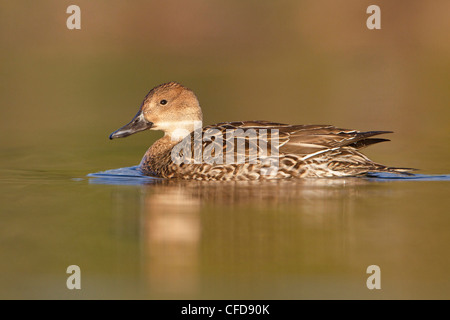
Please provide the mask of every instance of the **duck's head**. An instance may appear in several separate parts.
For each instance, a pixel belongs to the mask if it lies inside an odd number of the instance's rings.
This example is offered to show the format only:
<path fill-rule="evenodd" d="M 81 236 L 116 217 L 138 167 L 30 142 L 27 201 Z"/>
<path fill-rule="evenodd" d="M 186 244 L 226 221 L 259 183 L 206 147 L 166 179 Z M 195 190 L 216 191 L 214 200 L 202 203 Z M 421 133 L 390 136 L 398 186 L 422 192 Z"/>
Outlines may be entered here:
<path fill-rule="evenodd" d="M 147 129 L 164 131 L 165 134 L 171 136 L 172 140 L 180 140 L 193 131 L 196 126 L 201 126 L 202 118 L 202 112 L 198 100 L 193 91 L 175 82 L 170 82 L 158 86 L 152 89 L 146 96 L 138 112 L 129 123 L 114 132 L 110 135 L 110 139 L 126 137 L 130 135 Z"/>

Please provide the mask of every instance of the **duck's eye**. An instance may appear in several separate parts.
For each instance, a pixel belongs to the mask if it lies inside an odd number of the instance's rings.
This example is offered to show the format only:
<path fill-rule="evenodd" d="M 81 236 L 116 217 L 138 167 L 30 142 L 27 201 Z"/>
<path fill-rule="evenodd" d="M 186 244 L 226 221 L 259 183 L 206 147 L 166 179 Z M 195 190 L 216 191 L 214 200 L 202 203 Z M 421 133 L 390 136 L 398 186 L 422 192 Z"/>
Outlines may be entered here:
<path fill-rule="evenodd" d="M 162 105 L 166 105 L 167 104 L 167 100 L 164 99 L 160 101 L 161 106 Z"/>

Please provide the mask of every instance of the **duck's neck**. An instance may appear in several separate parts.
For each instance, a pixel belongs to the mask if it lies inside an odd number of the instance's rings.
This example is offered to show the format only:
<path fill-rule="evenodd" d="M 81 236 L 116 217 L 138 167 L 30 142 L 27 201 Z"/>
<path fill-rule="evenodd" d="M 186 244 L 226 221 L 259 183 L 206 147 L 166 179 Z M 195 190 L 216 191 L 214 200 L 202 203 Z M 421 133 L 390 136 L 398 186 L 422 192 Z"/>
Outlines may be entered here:
<path fill-rule="evenodd" d="M 158 140 L 147 150 L 140 164 L 141 171 L 145 174 L 163 176 L 164 170 L 172 163 L 171 152 L 172 148 L 186 137 L 191 134 L 191 132 L 198 130 L 202 130 L 202 125 L 201 114 L 200 119 L 196 113 L 195 120 L 175 121 L 163 123 L 158 123 L 155 127 L 156 130 L 163 130 L 165 134 L 162 138 Z"/>
<path fill-rule="evenodd" d="M 165 134 L 162 138 L 158 140 L 148 149 L 140 163 L 140 167 L 141 171 L 145 174 L 158 175 L 158 176 L 162 175 L 162 171 L 171 161 L 171 150 L 175 145 L 181 141 L 183 137 L 175 139 L 174 140 L 170 134 Z"/>

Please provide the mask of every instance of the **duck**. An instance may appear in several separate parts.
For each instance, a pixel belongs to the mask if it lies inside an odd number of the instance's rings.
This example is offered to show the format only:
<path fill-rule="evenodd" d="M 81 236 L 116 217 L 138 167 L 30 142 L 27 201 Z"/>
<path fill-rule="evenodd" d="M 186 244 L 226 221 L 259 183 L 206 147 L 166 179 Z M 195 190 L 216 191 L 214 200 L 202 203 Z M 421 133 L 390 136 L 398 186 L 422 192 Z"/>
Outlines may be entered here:
<path fill-rule="evenodd" d="M 224 122 L 203 127 L 203 115 L 198 98 L 192 90 L 177 82 L 169 82 L 157 86 L 150 90 L 144 99 L 137 113 L 128 124 L 111 133 L 110 139 L 123 138 L 145 130 L 163 130 L 164 136 L 152 144 L 144 155 L 138 167 L 143 175 L 169 179 L 219 181 L 284 179 L 299 178 L 330 178 L 359 176 L 382 172 L 401 174 L 410 174 L 411 168 L 391 167 L 374 162 L 361 153 L 361 149 L 377 143 L 389 141 L 389 139 L 375 137 L 382 134 L 392 133 L 392 131 L 362 131 L 340 128 L 330 125 L 295 125 L 261 120 Z"/>

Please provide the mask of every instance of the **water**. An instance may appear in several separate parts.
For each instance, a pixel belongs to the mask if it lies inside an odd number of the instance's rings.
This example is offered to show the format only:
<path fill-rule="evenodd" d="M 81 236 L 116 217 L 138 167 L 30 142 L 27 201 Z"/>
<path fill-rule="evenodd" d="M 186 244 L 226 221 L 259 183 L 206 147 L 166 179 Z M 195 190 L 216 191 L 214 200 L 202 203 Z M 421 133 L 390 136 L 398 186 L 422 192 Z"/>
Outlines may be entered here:
<path fill-rule="evenodd" d="M 173 181 L 140 176 L 134 166 L 82 176 L 41 172 L 9 173 L 17 177 L 3 182 L 2 199 L 9 204 L 2 209 L 1 298 L 137 298 L 188 299 L 205 298 L 300 299 L 307 298 L 447 298 L 450 292 L 450 284 L 446 275 L 450 262 L 448 253 L 449 233 L 449 175 L 436 176 L 418 175 L 403 177 L 381 174 L 366 178 L 353 178 L 251 182 L 219 182 Z M 82 269 L 82 289 L 74 292 L 65 288 L 66 268 L 74 263 Z M 381 290 L 371 291 L 366 288 L 366 267 L 377 264 L 381 269 Z"/>
<path fill-rule="evenodd" d="M 0 298 L 59 299 L 110 299 L 244 298 L 253 299 L 374 299 L 397 298 L 449 299 L 450 295 L 450 210 L 449 158 L 450 46 L 448 26 L 449 1 L 438 0 L 408 7 L 393 1 L 382 5 L 382 30 L 368 30 L 365 24 L 367 4 L 354 0 L 343 6 L 334 1 L 285 1 L 280 4 L 235 1 L 178 3 L 175 11 L 172 2 L 139 1 L 134 7 L 119 1 L 78 1 L 82 12 L 82 30 L 66 30 L 66 5 L 57 0 L 45 0 L 24 5 L 21 1 L 2 1 L 0 13 L 0 170 Z M 109 134 L 132 119 L 149 89 L 166 81 L 178 81 L 195 91 L 202 107 L 205 125 L 226 121 L 265 120 L 295 124 L 329 124 L 362 131 L 391 130 L 390 142 L 377 144 L 363 151 L 373 160 L 390 166 L 420 168 L 414 176 L 375 175 L 359 178 L 258 182 L 219 182 L 171 181 L 139 176 L 135 167 L 149 146 L 163 134 L 156 132 L 145 132 L 111 142 Z M 67 290 L 67 269 L 71 264 L 81 267 L 81 290 Z M 377 264 L 381 270 L 381 290 L 368 290 L 366 267 Z"/>
<path fill-rule="evenodd" d="M 450 262 L 448 255 L 437 253 L 445 252 L 450 237 L 447 228 L 450 218 L 448 214 L 448 196 L 450 175 L 423 175 L 401 176 L 393 174 L 374 174 L 367 178 L 352 178 L 250 182 L 218 182 L 172 181 L 140 176 L 134 167 L 108 171 L 90 175 L 89 183 L 99 187 L 115 184 L 116 188 L 111 195 L 111 201 L 116 212 L 119 242 L 133 234 L 139 247 L 139 273 L 148 297 L 181 298 L 254 298 L 268 299 L 352 298 L 444 298 L 450 293 L 450 283 L 445 275 Z M 374 264 L 380 266 L 382 273 L 382 290 L 378 292 L 369 291 L 366 286 L 366 267 Z"/>

